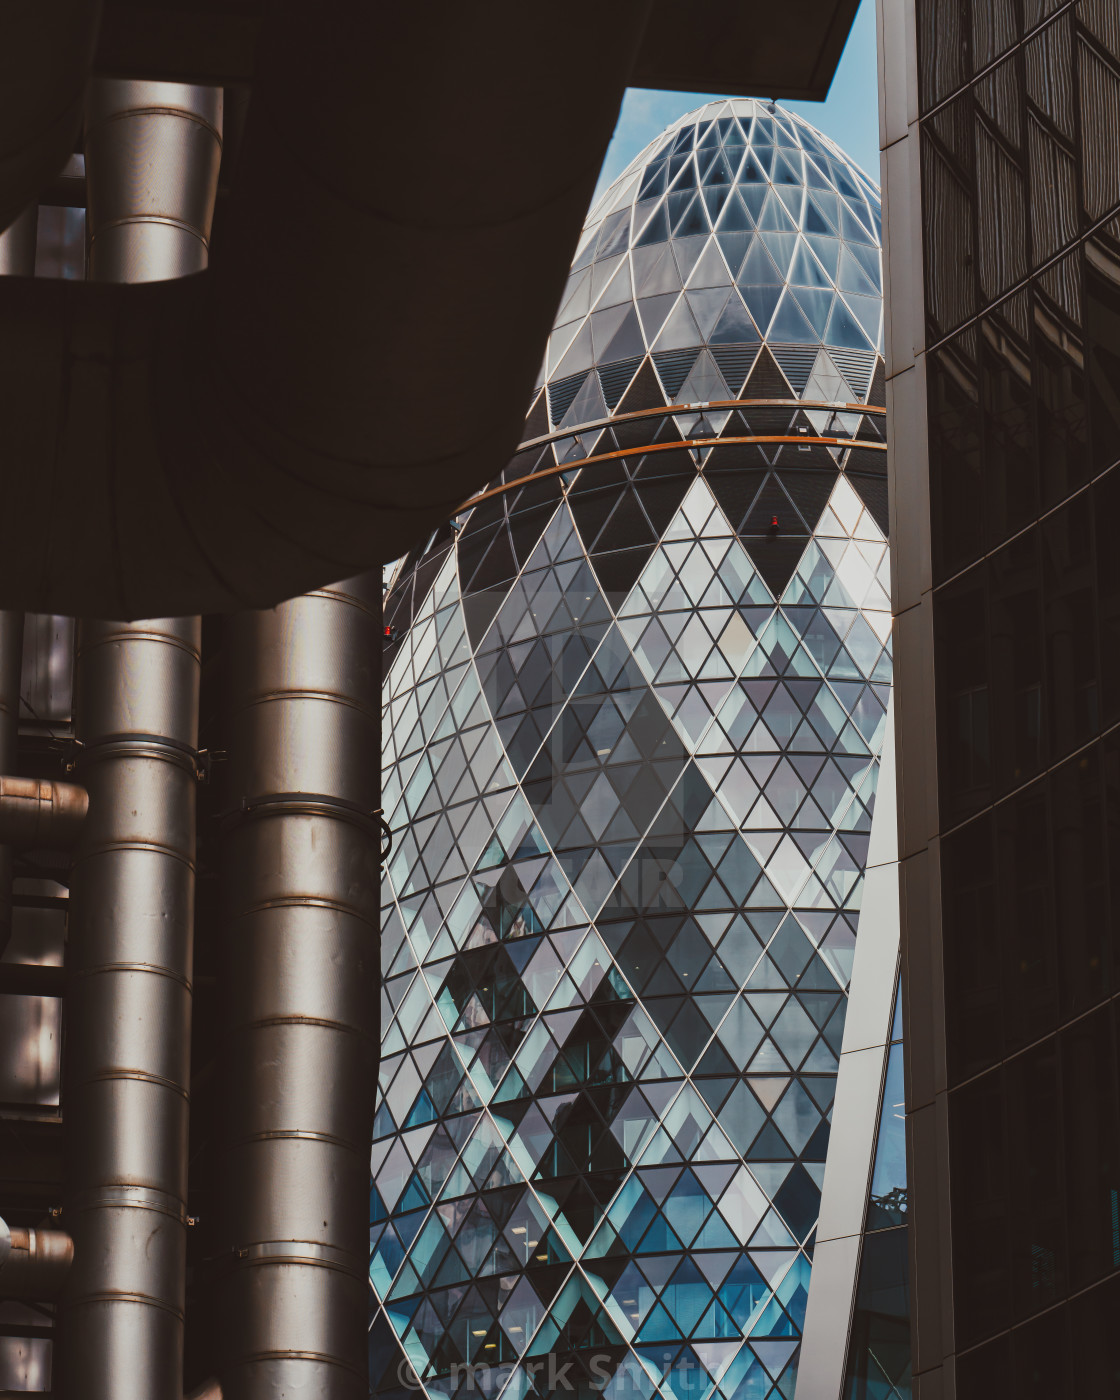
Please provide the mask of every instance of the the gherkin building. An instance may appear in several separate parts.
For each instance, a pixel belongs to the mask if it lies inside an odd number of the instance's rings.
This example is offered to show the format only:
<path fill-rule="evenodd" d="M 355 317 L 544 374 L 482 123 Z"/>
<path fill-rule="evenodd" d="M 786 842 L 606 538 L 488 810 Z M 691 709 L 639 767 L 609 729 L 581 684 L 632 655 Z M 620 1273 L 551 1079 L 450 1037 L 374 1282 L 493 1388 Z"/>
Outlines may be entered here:
<path fill-rule="evenodd" d="M 879 197 L 875 186 L 826 138 L 780 106 L 742 99 L 712 103 L 678 121 L 634 161 L 589 215 L 516 456 L 449 526 L 401 563 L 387 600 L 384 811 L 395 836 L 383 896 L 383 1049 L 371 1186 L 371 1380 L 375 1395 L 561 1394 L 748 1400 L 795 1396 L 891 683 Z M 908 1363 L 881 1298 L 870 1327 L 872 1394 L 905 1395 Z M 904 1180 L 893 1183 L 891 1226 L 905 1219 Z"/>

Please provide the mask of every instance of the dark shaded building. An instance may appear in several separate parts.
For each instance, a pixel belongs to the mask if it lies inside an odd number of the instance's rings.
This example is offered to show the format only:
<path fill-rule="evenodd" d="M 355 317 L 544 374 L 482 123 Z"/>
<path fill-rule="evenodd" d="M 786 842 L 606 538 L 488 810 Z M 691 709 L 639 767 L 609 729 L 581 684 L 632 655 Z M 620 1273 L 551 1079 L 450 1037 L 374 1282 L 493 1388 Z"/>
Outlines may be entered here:
<path fill-rule="evenodd" d="M 882 6 L 880 34 L 897 703 L 902 904 L 916 1389 L 920 1396 L 1105 1396 L 1120 1390 L 1120 1149 L 1118 1145 L 1116 1022 L 1120 974 L 1120 569 L 1120 158 L 1120 10 L 1106 2 L 907 0 Z"/>

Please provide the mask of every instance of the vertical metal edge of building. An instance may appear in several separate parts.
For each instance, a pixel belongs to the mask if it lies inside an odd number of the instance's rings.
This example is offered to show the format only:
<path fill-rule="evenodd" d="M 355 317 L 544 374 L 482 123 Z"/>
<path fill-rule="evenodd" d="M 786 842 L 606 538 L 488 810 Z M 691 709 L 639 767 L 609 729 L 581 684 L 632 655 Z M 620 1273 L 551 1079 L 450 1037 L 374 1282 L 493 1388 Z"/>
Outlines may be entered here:
<path fill-rule="evenodd" d="M 892 609 L 894 614 L 898 856 L 901 933 L 901 987 L 907 1030 L 905 1046 L 907 1139 L 911 1197 L 921 1203 L 910 1219 L 911 1329 L 915 1400 L 942 1396 L 941 1357 L 952 1350 L 951 1253 L 947 1231 L 947 1112 L 944 1058 L 944 992 L 941 977 L 936 723 L 933 683 L 933 627 L 925 341 L 915 0 L 879 0 L 877 12 L 881 162 L 884 218 L 884 295 L 892 549 Z"/>

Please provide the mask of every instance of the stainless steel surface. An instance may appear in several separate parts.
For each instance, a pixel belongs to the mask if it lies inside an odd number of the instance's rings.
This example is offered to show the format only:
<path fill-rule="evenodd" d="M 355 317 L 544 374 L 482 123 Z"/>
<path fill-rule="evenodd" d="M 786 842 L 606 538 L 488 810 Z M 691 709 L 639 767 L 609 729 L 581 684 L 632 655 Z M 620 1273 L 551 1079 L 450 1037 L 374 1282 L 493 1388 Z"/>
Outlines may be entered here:
<path fill-rule="evenodd" d="M 78 631 L 75 721 L 80 742 L 78 772 L 89 793 L 89 811 L 72 870 L 66 1065 L 67 1158 L 64 1221 L 76 1241 L 76 1261 L 62 1304 L 64 1344 L 58 1359 L 59 1393 L 88 1400 L 151 1400 L 181 1393 L 185 1278 L 188 1097 L 195 864 L 195 770 L 191 755 L 197 743 L 201 627 L 198 618 L 131 623 L 83 622 Z"/>
<path fill-rule="evenodd" d="M 20 690 L 20 717 L 22 723 L 41 726 L 44 731 L 56 733 L 69 724 L 72 716 L 75 623 L 73 619 L 54 615 L 29 613 L 24 616 L 23 669 Z"/>
<path fill-rule="evenodd" d="M 221 155 L 223 94 L 220 88 L 100 78 L 91 82 L 86 108 L 85 151 L 88 186 L 89 276 L 100 281 L 143 282 L 171 279 L 205 269 Z"/>
<path fill-rule="evenodd" d="M 38 204 L 28 207 L 0 236 L 0 275 L 15 276 L 34 276 L 35 257 L 38 215 Z"/>
<path fill-rule="evenodd" d="M 73 845 L 77 839 L 88 809 L 88 794 L 77 784 L 0 775 L 0 842 L 15 846 L 33 846 L 54 849 L 66 849 Z"/>
<path fill-rule="evenodd" d="M 70 948 L 68 953 L 65 1222 L 76 1240 L 76 1262 L 63 1302 L 58 1392 L 85 1400 L 158 1400 L 182 1393 L 185 1294 L 187 1153 L 195 871 L 195 813 L 201 625 L 198 617 L 125 623 L 81 622 L 78 631 L 74 705 L 79 775 L 89 792 L 89 812 L 73 868 Z M 146 281 L 179 276 L 205 267 L 220 153 L 222 94 L 216 89 L 98 79 L 87 93 L 85 146 L 90 242 L 89 275 L 97 280 Z"/>
<path fill-rule="evenodd" d="M 45 1302 L 54 1300 L 59 1294 L 74 1259 L 74 1244 L 70 1236 L 62 1230 L 10 1227 L 0 1219 L 0 1298 Z M 4 1235 L 7 1239 L 7 1249 L 2 1248 Z"/>
<path fill-rule="evenodd" d="M 226 1329 L 221 1375 L 227 1400 L 258 1400 L 285 1394 L 359 1400 L 367 1395 L 368 1235 L 368 1157 L 377 1062 L 378 880 L 379 836 L 374 818 L 379 785 L 380 576 L 373 573 L 262 612 L 240 614 L 231 621 L 228 747 L 233 818 L 224 840 L 228 1079 L 224 1112 L 224 1236 L 230 1251 L 218 1301 Z"/>
<path fill-rule="evenodd" d="M 15 1395 L 23 1397 L 28 1392 L 49 1392 L 51 1387 L 52 1342 L 49 1338 L 34 1334 L 44 1321 L 42 1313 L 28 1303 L 0 1300 L 0 1397 Z"/>
<path fill-rule="evenodd" d="M 17 905 L 13 911 L 12 936 L 0 964 L 0 992 L 9 992 L 0 1003 L 0 1098 L 8 1104 L 44 1107 L 59 1104 L 62 1005 L 58 997 L 64 973 L 62 966 L 66 926 L 66 887 L 52 881 L 22 878 L 16 882 Z"/>

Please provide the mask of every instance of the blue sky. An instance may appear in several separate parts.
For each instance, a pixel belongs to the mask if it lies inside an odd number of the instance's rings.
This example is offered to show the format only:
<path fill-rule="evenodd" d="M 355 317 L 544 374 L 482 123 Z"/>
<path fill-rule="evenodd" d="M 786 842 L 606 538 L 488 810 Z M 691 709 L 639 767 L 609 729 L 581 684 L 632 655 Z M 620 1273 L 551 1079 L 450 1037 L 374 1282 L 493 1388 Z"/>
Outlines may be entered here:
<path fill-rule="evenodd" d="M 862 0 L 827 100 L 823 103 L 791 101 L 781 104 L 799 113 L 832 139 L 878 183 L 879 173 L 875 6 L 874 0 Z M 710 94 L 671 92 L 642 89 L 628 89 L 616 130 L 606 156 L 596 198 L 645 146 L 676 118 L 710 98 Z"/>

